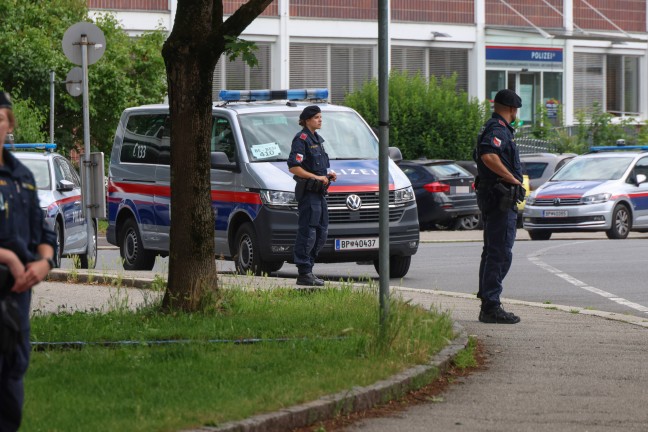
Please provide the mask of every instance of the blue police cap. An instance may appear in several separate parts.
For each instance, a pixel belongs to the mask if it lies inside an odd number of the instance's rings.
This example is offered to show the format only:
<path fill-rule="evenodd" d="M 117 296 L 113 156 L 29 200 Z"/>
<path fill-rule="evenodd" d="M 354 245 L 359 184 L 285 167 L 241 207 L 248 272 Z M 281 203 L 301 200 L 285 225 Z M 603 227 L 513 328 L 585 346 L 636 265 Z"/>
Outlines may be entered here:
<path fill-rule="evenodd" d="M 12 109 L 12 104 L 11 99 L 8 93 L 0 91 L 0 108 L 7 108 Z"/>
<path fill-rule="evenodd" d="M 300 120 L 307 120 L 319 113 L 321 113 L 321 110 L 319 106 L 313 105 L 312 106 L 308 106 L 304 109 L 300 115 Z"/>
<path fill-rule="evenodd" d="M 495 97 L 494 102 L 507 106 L 512 107 L 518 108 L 522 107 L 522 103 L 521 99 L 513 90 L 507 89 L 503 89 L 498 92 Z"/>

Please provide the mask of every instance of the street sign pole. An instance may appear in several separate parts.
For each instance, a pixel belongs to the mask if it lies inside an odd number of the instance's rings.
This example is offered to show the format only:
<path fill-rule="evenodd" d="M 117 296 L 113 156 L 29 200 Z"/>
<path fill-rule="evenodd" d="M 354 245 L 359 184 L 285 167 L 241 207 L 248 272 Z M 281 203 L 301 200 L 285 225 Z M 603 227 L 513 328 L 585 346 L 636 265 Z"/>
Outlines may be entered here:
<path fill-rule="evenodd" d="M 54 143 L 54 115 L 55 93 L 55 73 L 52 69 L 50 72 L 50 143 Z"/>
<path fill-rule="evenodd" d="M 93 64 L 101 58 L 105 50 L 106 43 L 104 34 L 95 24 L 87 22 L 79 22 L 67 28 L 62 41 L 62 48 L 67 58 L 74 64 L 81 65 L 82 69 L 74 68 L 68 74 L 66 81 L 68 92 L 74 96 L 83 95 L 83 127 L 84 155 L 81 167 L 83 192 L 82 199 L 84 206 L 84 216 L 87 223 L 87 250 L 88 258 L 97 259 L 90 254 L 96 250 L 95 226 L 93 216 L 98 212 L 98 208 L 105 211 L 105 192 L 99 196 L 93 196 L 93 190 L 98 189 L 92 184 L 97 181 L 93 175 L 98 172 L 97 168 L 103 170 L 103 166 L 98 167 L 92 163 L 90 141 L 89 96 L 88 73 L 88 66 Z M 102 205 L 97 205 L 96 199 L 101 200 Z M 103 179 L 99 179 L 101 185 L 103 188 Z M 78 85 L 80 80 L 82 85 Z"/>
<path fill-rule="evenodd" d="M 389 38 L 388 34 L 389 20 L 389 0 L 379 0 L 378 16 L 379 52 L 378 76 L 379 86 L 379 209 L 379 288 L 380 322 L 381 330 L 384 334 L 388 324 L 389 310 L 390 249 L 389 226 L 389 95 L 388 91 L 389 69 Z"/>
<path fill-rule="evenodd" d="M 90 198 L 92 189 L 91 184 L 91 177 L 90 173 L 91 167 L 90 129 L 89 108 L 88 63 L 88 38 L 86 34 L 81 34 L 81 49 L 82 67 L 83 103 L 84 144 L 84 158 L 83 169 L 85 173 L 84 191 L 87 198 L 85 202 L 84 214 L 86 222 L 88 245 L 88 252 L 94 250 L 95 246 L 95 231 Z"/>

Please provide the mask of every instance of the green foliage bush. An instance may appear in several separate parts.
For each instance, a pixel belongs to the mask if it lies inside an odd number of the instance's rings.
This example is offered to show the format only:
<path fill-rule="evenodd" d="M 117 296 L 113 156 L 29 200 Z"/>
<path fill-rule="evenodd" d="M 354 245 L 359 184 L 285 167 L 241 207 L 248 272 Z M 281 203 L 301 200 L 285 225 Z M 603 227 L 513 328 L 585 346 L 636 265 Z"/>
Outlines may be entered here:
<path fill-rule="evenodd" d="M 32 128 L 38 120 L 41 139 L 49 139 L 50 70 L 56 73 L 55 97 L 55 140 L 61 153 L 67 154 L 72 147 L 83 147 L 83 127 L 82 100 L 80 96 L 75 98 L 68 94 L 62 81 L 74 65 L 65 57 L 61 45 L 64 32 L 73 24 L 80 21 L 89 21 L 86 0 L 50 0 L 43 2 L 32 0 L 2 0 L 0 4 L 0 14 L 3 24 L 0 28 L 0 87 L 11 93 L 14 100 L 24 101 L 30 109 L 16 111 L 18 124 L 17 137 L 23 142 L 36 140 Z M 106 38 L 106 51 L 101 59 L 89 67 L 91 142 L 93 150 L 101 150 L 109 154 L 119 117 L 125 107 L 141 104 L 161 102 L 166 92 L 166 75 L 161 49 L 166 34 L 161 31 L 150 32 L 135 38 L 129 37 L 110 13 L 97 18 L 95 23 L 100 27 Z"/>
<path fill-rule="evenodd" d="M 422 157 L 438 159 L 471 159 L 477 136 L 486 116 L 490 116 L 488 106 L 468 97 L 465 92 L 456 90 L 456 77 L 427 80 L 419 75 L 412 76 L 402 73 L 393 72 L 389 79 L 389 112 L 390 116 L 389 145 L 400 149 L 405 159 L 416 159 Z M 347 95 L 344 104 L 358 111 L 372 127 L 378 127 L 378 84 L 376 80 L 372 80 L 356 91 Z"/>

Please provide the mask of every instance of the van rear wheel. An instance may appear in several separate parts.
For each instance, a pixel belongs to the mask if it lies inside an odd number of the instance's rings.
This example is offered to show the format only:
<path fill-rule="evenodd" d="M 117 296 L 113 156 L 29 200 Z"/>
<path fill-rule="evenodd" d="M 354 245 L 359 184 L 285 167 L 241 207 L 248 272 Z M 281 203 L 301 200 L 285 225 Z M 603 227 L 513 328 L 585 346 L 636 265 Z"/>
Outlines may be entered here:
<path fill-rule="evenodd" d="M 271 264 L 263 262 L 260 255 L 260 249 L 258 239 L 254 228 L 252 224 L 248 222 L 241 225 L 237 231 L 235 238 L 235 248 L 234 260 L 237 273 L 244 274 L 251 273 L 258 276 L 264 272 L 269 272 L 267 266 Z M 268 267 L 271 271 L 272 266 Z"/>
<path fill-rule="evenodd" d="M 401 278 L 405 276 L 408 272 L 410 267 L 411 261 L 411 256 L 402 256 L 394 255 L 390 256 L 389 271 L 390 275 L 390 279 Z M 374 260 L 373 262 L 376 272 L 380 273 L 379 260 Z"/>
<path fill-rule="evenodd" d="M 120 252 L 123 262 L 123 266 L 125 270 L 151 270 L 155 263 L 156 254 L 149 250 L 144 249 L 143 245 L 137 224 L 132 218 L 128 218 L 125 222 L 120 230 L 121 235 L 120 248 Z"/>

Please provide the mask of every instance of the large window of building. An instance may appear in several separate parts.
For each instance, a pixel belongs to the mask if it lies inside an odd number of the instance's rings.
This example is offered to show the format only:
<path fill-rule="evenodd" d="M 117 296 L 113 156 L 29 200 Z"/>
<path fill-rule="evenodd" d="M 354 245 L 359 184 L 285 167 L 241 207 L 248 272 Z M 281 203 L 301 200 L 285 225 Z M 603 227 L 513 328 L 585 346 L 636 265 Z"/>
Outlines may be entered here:
<path fill-rule="evenodd" d="M 226 55 L 221 56 L 215 68 L 212 93 L 212 100 L 218 100 L 218 94 L 221 89 L 238 90 L 261 89 L 266 89 L 270 88 L 271 76 L 270 72 L 271 68 L 271 48 L 270 44 L 256 43 L 258 49 L 255 53 L 258 63 L 255 67 L 250 67 L 239 57 L 233 61 L 229 61 Z"/>
<path fill-rule="evenodd" d="M 368 80 L 375 76 L 374 46 L 357 46 L 318 44 L 290 44 L 290 88 L 328 88 L 330 96 L 332 102 L 338 103 L 342 102 L 346 94 L 356 90 Z"/>
<path fill-rule="evenodd" d="M 605 111 L 618 116 L 633 115 L 639 115 L 639 96 L 640 92 L 639 79 L 639 57 L 635 56 L 611 55 L 592 53 L 574 53 L 574 106 L 576 111 L 590 109 L 595 102 Z"/>
<path fill-rule="evenodd" d="M 432 48 L 397 46 L 392 46 L 391 56 L 392 70 L 406 72 L 411 75 L 420 74 L 426 78 L 435 77 L 439 78 L 452 76 L 456 71 L 457 77 L 457 90 L 468 91 L 468 50 L 464 49 L 446 48 Z"/>

